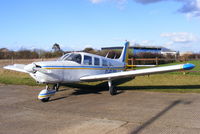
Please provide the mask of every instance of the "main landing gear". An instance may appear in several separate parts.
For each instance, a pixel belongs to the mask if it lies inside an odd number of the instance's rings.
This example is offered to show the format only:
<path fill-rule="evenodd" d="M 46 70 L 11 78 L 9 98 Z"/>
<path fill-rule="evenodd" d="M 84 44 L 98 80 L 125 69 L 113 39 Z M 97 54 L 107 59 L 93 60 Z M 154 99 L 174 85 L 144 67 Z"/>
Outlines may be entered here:
<path fill-rule="evenodd" d="M 108 80 L 109 91 L 110 95 L 116 95 L 117 93 L 117 89 L 113 87 L 115 86 L 112 85 L 112 81 L 110 80 Z"/>
<path fill-rule="evenodd" d="M 43 90 L 39 93 L 38 98 L 40 100 L 43 102 L 45 102 L 49 101 L 50 97 L 54 95 L 58 90 L 60 85 L 57 83 L 58 84 L 54 84 L 51 88 L 47 83 L 46 87 L 47 88 Z"/>

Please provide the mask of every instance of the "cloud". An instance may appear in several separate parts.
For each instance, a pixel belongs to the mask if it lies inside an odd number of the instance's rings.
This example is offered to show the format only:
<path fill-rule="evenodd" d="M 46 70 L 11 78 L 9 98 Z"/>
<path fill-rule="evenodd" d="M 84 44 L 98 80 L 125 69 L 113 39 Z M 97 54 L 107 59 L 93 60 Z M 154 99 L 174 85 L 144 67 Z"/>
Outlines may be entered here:
<path fill-rule="evenodd" d="M 126 8 L 125 7 L 125 5 L 128 0 L 88 0 L 92 3 L 95 4 L 99 4 L 105 2 L 109 2 L 113 3 L 117 5 L 117 8 L 122 9 Z"/>
<path fill-rule="evenodd" d="M 137 2 L 143 4 L 148 4 L 162 1 L 164 0 L 134 0 Z"/>
<path fill-rule="evenodd" d="M 178 10 L 179 12 L 184 13 L 188 16 L 191 17 L 195 17 L 200 16 L 200 0 L 195 0 L 187 1 L 185 0 L 185 2 L 182 8 Z"/>
<path fill-rule="evenodd" d="M 183 3 L 183 5 L 179 10 L 178 8 L 178 12 L 186 14 L 188 17 L 195 17 L 200 16 L 200 0 L 169 0 L 168 1 L 172 1 L 181 2 Z M 163 1 L 167 1 L 168 0 L 134 0 L 135 1 L 142 4 L 147 4 L 159 2 Z"/>
<path fill-rule="evenodd" d="M 183 6 L 177 10 L 177 11 L 181 13 L 186 14 L 186 16 L 191 17 L 196 17 L 200 16 L 200 0 L 133 0 L 133 1 L 143 4 L 149 4 L 158 2 L 167 1 L 172 1 L 179 2 L 183 3 Z M 120 4 L 118 5 L 123 5 L 129 0 L 89 0 L 90 2 L 94 4 L 98 4 L 104 2 L 114 2 Z"/>
<path fill-rule="evenodd" d="M 164 33 L 160 34 L 160 36 L 165 38 L 168 40 L 163 44 L 166 48 L 167 47 L 174 50 L 185 51 L 190 51 L 199 52 L 199 41 L 200 41 L 198 37 L 192 33 L 184 32 L 174 32 L 170 33 Z"/>
<path fill-rule="evenodd" d="M 94 4 L 96 4 L 104 2 L 115 2 L 119 4 L 123 4 L 126 3 L 127 0 L 88 0 Z"/>
<path fill-rule="evenodd" d="M 90 0 L 93 4 L 97 4 L 102 2 L 106 0 Z"/>
<path fill-rule="evenodd" d="M 170 41 L 172 41 L 174 43 L 187 43 L 194 42 L 198 40 L 197 36 L 193 35 L 195 34 L 184 32 L 176 32 L 178 33 L 174 32 L 172 33 L 163 33 L 159 36 L 164 37 L 166 37 L 170 39 Z"/>

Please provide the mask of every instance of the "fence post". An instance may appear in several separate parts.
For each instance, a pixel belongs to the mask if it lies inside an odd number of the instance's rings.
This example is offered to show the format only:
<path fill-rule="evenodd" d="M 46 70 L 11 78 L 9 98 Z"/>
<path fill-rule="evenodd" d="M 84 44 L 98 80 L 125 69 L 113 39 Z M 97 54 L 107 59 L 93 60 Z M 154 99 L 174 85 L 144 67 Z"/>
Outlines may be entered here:
<path fill-rule="evenodd" d="M 14 59 L 12 55 L 11 64 L 14 64 Z"/>
<path fill-rule="evenodd" d="M 131 62 L 132 68 L 133 70 L 133 63 L 134 65 L 133 61 L 134 59 L 132 57 Z"/>
<path fill-rule="evenodd" d="M 158 65 L 158 57 L 156 57 L 156 65 Z"/>

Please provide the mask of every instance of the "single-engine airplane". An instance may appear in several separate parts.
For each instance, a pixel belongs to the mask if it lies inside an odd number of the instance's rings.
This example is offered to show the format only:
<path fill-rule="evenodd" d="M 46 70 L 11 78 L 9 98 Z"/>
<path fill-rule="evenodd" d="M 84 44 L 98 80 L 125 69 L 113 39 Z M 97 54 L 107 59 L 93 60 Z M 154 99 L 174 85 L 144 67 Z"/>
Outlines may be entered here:
<path fill-rule="evenodd" d="M 54 95 L 58 90 L 60 85 L 65 83 L 69 83 L 88 82 L 105 80 L 109 82 L 108 83 L 109 91 L 111 95 L 116 95 L 117 91 L 113 86 L 113 82 L 124 78 L 134 78 L 137 76 L 148 75 L 152 74 L 170 72 L 180 70 L 187 70 L 191 69 L 195 67 L 195 65 L 187 63 L 188 64 L 171 65 L 173 66 L 156 67 L 144 69 L 137 70 L 125 71 L 126 67 L 126 61 L 128 57 L 127 50 L 128 52 L 129 42 L 127 41 L 124 46 L 121 54 L 118 59 L 112 59 L 92 54 L 82 52 L 78 52 L 68 53 L 64 55 L 56 61 L 50 61 L 34 62 L 30 64 L 26 65 L 22 64 L 17 64 L 6 66 L 3 68 L 26 73 L 28 73 L 34 79 L 35 79 L 37 83 L 46 84 L 46 89 L 42 90 L 38 95 L 38 99 L 44 102 L 48 101 L 50 97 Z"/>

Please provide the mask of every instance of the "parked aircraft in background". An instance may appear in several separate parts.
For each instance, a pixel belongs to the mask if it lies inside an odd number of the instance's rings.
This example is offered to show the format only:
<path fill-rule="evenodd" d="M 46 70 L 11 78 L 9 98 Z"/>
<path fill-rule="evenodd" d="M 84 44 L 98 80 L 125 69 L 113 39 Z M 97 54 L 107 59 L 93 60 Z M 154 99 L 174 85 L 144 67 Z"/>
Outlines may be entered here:
<path fill-rule="evenodd" d="M 192 64 L 183 64 L 161 67 L 157 67 L 137 70 L 125 71 L 126 65 L 126 61 L 128 57 L 127 53 L 129 44 L 129 42 L 126 42 L 123 48 L 121 55 L 118 59 L 112 59 L 92 54 L 82 52 L 78 52 L 68 53 L 64 55 L 56 61 L 52 61 L 34 62 L 30 64 L 26 65 L 22 64 L 17 64 L 6 66 L 3 68 L 18 71 L 30 74 L 31 77 L 35 79 L 37 83 L 46 84 L 46 88 L 39 93 L 38 98 L 39 99 L 44 102 L 49 100 L 50 97 L 55 94 L 58 90 L 59 86 L 65 83 L 73 83 L 84 82 L 99 81 L 104 80 L 108 81 L 109 91 L 111 95 L 115 95 L 117 91 L 113 86 L 112 81 L 121 79 L 126 78 L 134 78 L 137 76 L 148 75 L 152 74 L 170 72 L 180 70 L 188 70 L 196 67 Z"/>

